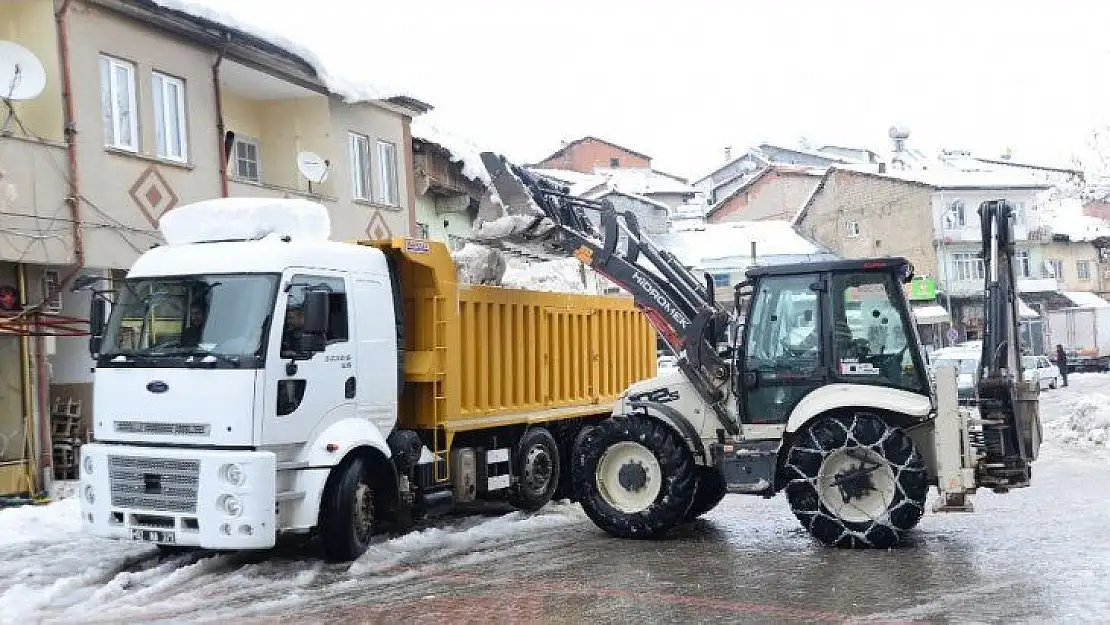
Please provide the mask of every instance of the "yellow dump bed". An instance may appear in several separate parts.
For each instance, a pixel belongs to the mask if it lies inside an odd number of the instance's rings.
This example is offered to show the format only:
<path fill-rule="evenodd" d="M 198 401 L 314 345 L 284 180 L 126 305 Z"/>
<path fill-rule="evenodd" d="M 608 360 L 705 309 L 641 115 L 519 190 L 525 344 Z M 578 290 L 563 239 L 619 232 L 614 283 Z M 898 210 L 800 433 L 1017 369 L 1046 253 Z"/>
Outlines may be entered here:
<path fill-rule="evenodd" d="M 614 401 L 629 384 L 656 375 L 656 339 L 654 330 L 628 297 L 551 293 L 504 288 L 456 284 L 456 270 L 447 248 L 442 243 L 408 239 L 367 243 L 385 251 L 396 263 L 403 298 L 405 388 L 398 428 L 441 430 L 449 442 L 455 432 L 608 413 Z"/>

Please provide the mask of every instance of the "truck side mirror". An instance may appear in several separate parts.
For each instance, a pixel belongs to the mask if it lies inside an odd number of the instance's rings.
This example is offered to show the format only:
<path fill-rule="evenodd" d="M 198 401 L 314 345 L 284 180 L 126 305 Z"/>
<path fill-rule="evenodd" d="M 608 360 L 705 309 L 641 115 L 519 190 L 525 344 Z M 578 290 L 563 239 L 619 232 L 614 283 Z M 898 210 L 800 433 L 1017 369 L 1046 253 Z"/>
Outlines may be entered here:
<path fill-rule="evenodd" d="M 107 314 L 107 302 L 93 293 L 90 305 L 89 324 L 90 337 L 89 335 L 89 354 L 94 357 L 99 354 L 101 349 L 104 329 L 106 324 Z"/>
<path fill-rule="evenodd" d="M 306 293 L 304 308 L 304 323 L 302 335 L 302 351 L 313 353 L 323 351 L 326 345 L 327 329 L 329 325 L 330 301 L 330 291 L 323 289 L 313 289 Z"/>

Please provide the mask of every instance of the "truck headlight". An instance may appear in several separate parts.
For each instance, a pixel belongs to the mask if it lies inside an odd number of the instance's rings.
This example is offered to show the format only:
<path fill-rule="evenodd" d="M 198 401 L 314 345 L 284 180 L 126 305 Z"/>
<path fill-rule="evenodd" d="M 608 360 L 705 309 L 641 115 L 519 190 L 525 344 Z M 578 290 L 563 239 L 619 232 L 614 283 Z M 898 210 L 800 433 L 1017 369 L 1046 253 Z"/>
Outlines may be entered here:
<path fill-rule="evenodd" d="M 227 516 L 233 517 L 237 517 L 241 515 L 243 510 L 242 504 L 238 498 L 233 495 L 224 495 L 219 499 L 218 504 Z"/>
<path fill-rule="evenodd" d="M 234 487 L 240 487 L 245 484 L 246 476 L 240 465 L 233 463 L 221 466 L 221 474 L 226 483 Z"/>
<path fill-rule="evenodd" d="M 89 504 L 93 504 L 95 501 L 95 497 L 94 490 L 92 485 L 86 485 L 84 489 L 84 496 L 86 500 Z"/>
<path fill-rule="evenodd" d="M 92 474 L 94 470 L 94 463 L 93 459 L 91 455 L 86 455 L 83 460 L 83 469 L 86 474 Z"/>

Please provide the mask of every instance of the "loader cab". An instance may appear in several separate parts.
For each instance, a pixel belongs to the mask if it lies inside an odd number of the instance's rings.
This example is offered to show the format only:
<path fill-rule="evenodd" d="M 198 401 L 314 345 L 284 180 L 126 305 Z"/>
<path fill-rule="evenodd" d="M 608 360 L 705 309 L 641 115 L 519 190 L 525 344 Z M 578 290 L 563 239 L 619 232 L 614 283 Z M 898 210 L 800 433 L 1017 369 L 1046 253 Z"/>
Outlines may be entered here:
<path fill-rule="evenodd" d="M 796 405 L 809 393 L 828 384 L 876 386 L 930 396 L 931 391 L 916 329 L 902 287 L 913 275 L 908 262 L 899 258 L 872 260 L 852 260 L 756 267 L 748 271 L 747 281 L 737 291 L 737 304 L 745 306 L 746 323 L 738 334 L 735 352 L 736 392 L 743 421 L 750 424 L 785 424 Z"/>

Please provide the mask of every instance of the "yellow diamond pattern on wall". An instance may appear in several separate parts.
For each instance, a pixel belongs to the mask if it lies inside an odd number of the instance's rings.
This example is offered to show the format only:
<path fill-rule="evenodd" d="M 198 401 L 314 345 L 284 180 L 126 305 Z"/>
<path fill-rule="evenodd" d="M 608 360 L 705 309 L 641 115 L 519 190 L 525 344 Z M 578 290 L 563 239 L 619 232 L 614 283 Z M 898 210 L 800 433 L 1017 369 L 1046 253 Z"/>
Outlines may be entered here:
<path fill-rule="evenodd" d="M 155 166 L 151 165 L 143 171 L 129 191 L 129 195 L 152 226 L 157 228 L 159 217 L 176 206 L 179 200 L 169 184 Z"/>
<path fill-rule="evenodd" d="M 373 240 L 384 240 L 392 237 L 392 233 L 385 220 L 380 210 L 374 210 L 365 230 L 367 236 Z"/>

